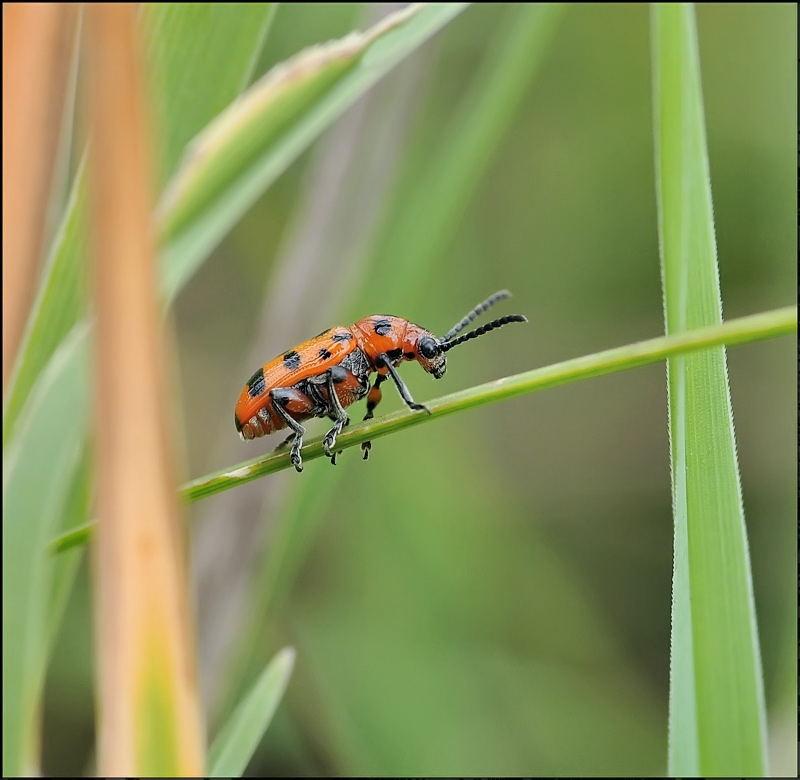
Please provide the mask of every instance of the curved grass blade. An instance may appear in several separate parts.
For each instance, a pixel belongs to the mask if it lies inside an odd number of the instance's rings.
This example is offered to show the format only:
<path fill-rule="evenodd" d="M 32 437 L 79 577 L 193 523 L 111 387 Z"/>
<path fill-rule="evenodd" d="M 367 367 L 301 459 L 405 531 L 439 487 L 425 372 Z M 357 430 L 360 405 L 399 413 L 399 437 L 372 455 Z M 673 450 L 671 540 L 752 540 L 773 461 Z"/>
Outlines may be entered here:
<path fill-rule="evenodd" d="M 282 650 L 276 655 L 259 677 L 248 694 L 238 705 L 215 739 L 209 751 L 209 773 L 211 777 L 237 777 L 243 774 L 269 725 L 288 684 L 294 664 L 295 650 L 289 647 Z"/>
<path fill-rule="evenodd" d="M 732 345 L 748 343 L 791 333 L 797 331 L 797 307 L 792 307 L 736 319 L 714 326 L 656 338 L 574 359 L 494 381 L 426 402 L 430 415 L 419 414 L 403 410 L 388 414 L 369 423 L 361 423 L 348 428 L 337 438 L 337 446 L 342 449 L 453 413 L 569 383 L 655 363 L 672 356 L 724 344 Z M 185 484 L 181 491 L 184 501 L 193 502 L 281 470 L 291 467 L 288 451 L 284 450 L 256 457 L 235 467 L 202 477 Z M 86 543 L 92 531 L 92 524 L 86 524 L 72 529 L 51 541 L 51 552 L 58 553 Z M 309 440 L 303 449 L 304 462 L 323 457 L 322 436 Z"/>
<path fill-rule="evenodd" d="M 17 421 L 28 398 L 40 375 L 58 347 L 78 321 L 84 310 L 86 298 L 85 257 L 86 180 L 84 159 L 79 166 L 63 219 L 54 240 L 43 273 L 43 278 L 34 301 L 8 391 L 4 397 L 3 420 L 3 443 L 4 449 L 14 434 Z"/>
<path fill-rule="evenodd" d="M 670 692 L 669 774 L 686 776 L 762 776 L 765 772 L 765 715 L 762 677 L 750 567 L 724 347 L 669 359 L 668 364 L 670 446 L 675 537 Z M 670 335 L 722 322 L 722 316 L 694 9 L 689 4 L 660 4 L 653 7 L 652 22 L 657 189 L 666 330 Z"/>
<path fill-rule="evenodd" d="M 363 33 L 354 33 L 342 39 L 308 49 L 270 71 L 196 139 L 159 206 L 160 241 L 164 249 L 165 294 L 170 299 L 236 221 L 256 199 L 318 135 L 375 82 L 464 9 L 465 4 L 412 5 L 389 16 Z"/>
<path fill-rule="evenodd" d="M 173 175 L 188 143 L 244 89 L 251 76 L 275 12 L 276 3 L 145 3 L 142 9 L 141 25 L 145 50 L 144 57 L 149 73 L 153 111 L 156 128 L 155 137 L 159 141 L 160 182 L 164 183 Z"/>

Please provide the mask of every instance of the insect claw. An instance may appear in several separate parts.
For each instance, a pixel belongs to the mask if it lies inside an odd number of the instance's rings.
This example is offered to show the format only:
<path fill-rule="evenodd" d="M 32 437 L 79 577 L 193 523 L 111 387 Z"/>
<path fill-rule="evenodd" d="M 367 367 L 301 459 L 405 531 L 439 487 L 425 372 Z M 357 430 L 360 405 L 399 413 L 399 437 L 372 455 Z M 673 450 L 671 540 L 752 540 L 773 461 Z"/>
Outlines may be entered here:
<path fill-rule="evenodd" d="M 331 448 L 335 445 L 335 436 L 330 436 L 330 434 L 325 437 L 323 443 L 323 447 L 325 455 L 330 458 L 335 457 L 335 453 L 332 454 Z"/>
<path fill-rule="evenodd" d="M 300 453 L 300 447 L 293 446 L 290 457 L 291 462 L 295 468 L 298 473 L 303 471 L 302 459 Z"/>

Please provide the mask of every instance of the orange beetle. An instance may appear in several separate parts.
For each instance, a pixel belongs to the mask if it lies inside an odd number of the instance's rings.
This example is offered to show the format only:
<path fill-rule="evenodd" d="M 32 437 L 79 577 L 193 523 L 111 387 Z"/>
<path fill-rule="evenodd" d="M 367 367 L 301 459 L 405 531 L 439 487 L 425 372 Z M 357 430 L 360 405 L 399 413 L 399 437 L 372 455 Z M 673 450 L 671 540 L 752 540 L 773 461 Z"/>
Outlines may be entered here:
<path fill-rule="evenodd" d="M 399 317 L 380 315 L 367 316 L 349 327 L 336 326 L 295 347 L 258 369 L 250 378 L 240 394 L 235 411 L 235 426 L 243 440 L 250 440 L 287 427 L 294 432 L 284 443 L 292 441 L 291 461 L 298 472 L 302 471 L 301 447 L 306 429 L 299 423 L 313 417 L 328 417 L 335 422 L 323 440 L 324 451 L 335 466 L 335 438 L 350 421 L 344 409 L 367 395 L 367 409 L 364 420 L 370 419 L 382 396 L 380 386 L 389 376 L 393 380 L 403 400 L 411 410 L 430 412 L 425 406 L 415 402 L 395 367 L 405 360 L 415 360 L 437 380 L 446 372 L 446 352 L 464 342 L 510 323 L 528 321 L 523 315 L 510 315 L 497 319 L 462 336 L 455 338 L 469 323 L 496 303 L 510 295 L 509 291 L 500 291 L 489 297 L 466 315 L 441 339 L 417 325 Z M 362 443 L 365 459 L 369 456 L 371 442 Z M 369 376 L 374 372 L 379 373 L 371 389 Z"/>

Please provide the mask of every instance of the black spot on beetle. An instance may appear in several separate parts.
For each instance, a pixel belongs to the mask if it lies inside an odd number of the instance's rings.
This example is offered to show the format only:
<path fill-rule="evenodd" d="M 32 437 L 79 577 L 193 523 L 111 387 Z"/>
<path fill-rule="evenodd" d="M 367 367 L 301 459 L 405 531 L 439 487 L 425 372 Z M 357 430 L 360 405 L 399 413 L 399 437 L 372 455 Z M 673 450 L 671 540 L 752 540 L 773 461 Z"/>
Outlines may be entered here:
<path fill-rule="evenodd" d="M 250 378 L 247 383 L 248 387 L 248 394 L 252 397 L 256 397 L 264 392 L 265 386 L 265 381 L 262 367 L 257 370 Z"/>
<path fill-rule="evenodd" d="M 413 352 L 409 352 L 405 353 L 405 358 L 408 360 L 414 360 L 415 358 L 415 353 Z"/>
<path fill-rule="evenodd" d="M 294 369 L 298 368 L 301 362 L 300 355 L 294 350 L 284 353 L 283 358 L 284 366 L 288 369 Z"/>
<path fill-rule="evenodd" d="M 387 351 L 387 356 L 393 361 L 400 359 L 402 357 L 403 353 L 402 349 L 399 348 Z"/>
<path fill-rule="evenodd" d="M 318 353 L 319 357 L 323 360 L 327 360 L 331 358 L 331 352 L 326 349 L 327 348 L 321 348 Z"/>
<path fill-rule="evenodd" d="M 333 335 L 333 340 L 337 342 L 348 341 L 353 338 L 352 334 L 348 331 L 343 332 L 339 332 Z"/>
<path fill-rule="evenodd" d="M 392 328 L 391 322 L 387 319 L 379 319 L 374 322 L 373 328 L 376 334 L 382 336 L 384 336 L 391 332 Z"/>

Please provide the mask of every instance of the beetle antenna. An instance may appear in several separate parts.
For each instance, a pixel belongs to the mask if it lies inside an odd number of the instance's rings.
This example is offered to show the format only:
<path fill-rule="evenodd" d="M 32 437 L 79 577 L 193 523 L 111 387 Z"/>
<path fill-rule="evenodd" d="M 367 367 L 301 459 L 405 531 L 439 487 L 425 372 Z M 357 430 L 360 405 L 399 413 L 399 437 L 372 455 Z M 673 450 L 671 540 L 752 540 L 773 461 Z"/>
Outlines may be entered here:
<path fill-rule="evenodd" d="M 522 315 L 507 315 L 507 316 L 497 319 L 474 330 L 452 341 L 440 341 L 440 347 L 442 352 L 446 352 L 458 345 L 466 341 L 483 335 L 493 330 L 513 322 L 528 322 L 527 318 Z"/>
<path fill-rule="evenodd" d="M 478 305 L 471 311 L 446 334 L 440 341 L 440 343 L 448 342 L 482 313 L 491 308 L 494 304 L 503 299 L 510 297 L 510 292 L 506 290 L 502 290 L 497 292 Z"/>

